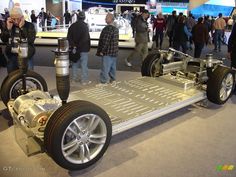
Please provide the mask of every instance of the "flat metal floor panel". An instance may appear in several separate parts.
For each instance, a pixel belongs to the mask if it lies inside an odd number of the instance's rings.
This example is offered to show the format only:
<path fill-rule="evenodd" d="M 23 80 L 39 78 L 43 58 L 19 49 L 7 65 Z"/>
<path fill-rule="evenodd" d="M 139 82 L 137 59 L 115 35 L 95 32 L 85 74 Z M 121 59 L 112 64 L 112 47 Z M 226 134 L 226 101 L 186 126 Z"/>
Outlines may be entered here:
<path fill-rule="evenodd" d="M 96 104 L 104 109 L 108 114 L 110 116 L 113 127 L 114 132 L 117 126 L 117 129 L 123 129 L 121 125 L 127 126 L 127 128 L 135 126 L 128 126 L 129 122 L 136 125 L 139 119 L 147 118 L 146 122 L 151 119 L 146 116 L 156 118 L 169 112 L 168 109 L 172 111 L 176 110 L 193 103 L 201 100 L 205 98 L 205 95 L 203 91 L 198 90 L 194 87 L 186 89 L 182 88 L 180 83 L 185 84 L 191 82 L 191 81 L 184 79 L 179 80 L 169 76 L 165 77 L 160 78 L 142 77 L 132 80 L 120 82 L 116 82 L 112 84 L 104 85 L 98 85 L 93 88 L 78 91 L 70 93 L 69 101 L 76 100 L 84 100 L 89 101 Z M 116 130 L 117 134 L 121 130 Z M 159 116 L 158 113 L 162 113 Z M 135 119 L 135 123 L 133 119 Z"/>

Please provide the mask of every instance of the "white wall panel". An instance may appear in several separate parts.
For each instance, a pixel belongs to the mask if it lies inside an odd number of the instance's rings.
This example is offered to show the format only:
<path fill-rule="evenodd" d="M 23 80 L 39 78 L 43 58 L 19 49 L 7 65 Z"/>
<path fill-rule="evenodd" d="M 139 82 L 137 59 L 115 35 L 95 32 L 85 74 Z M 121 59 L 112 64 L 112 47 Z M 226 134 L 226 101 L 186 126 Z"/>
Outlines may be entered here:
<path fill-rule="evenodd" d="M 39 13 L 42 7 L 44 7 L 45 9 L 46 5 L 45 0 L 1 0 L 0 3 L 0 13 L 3 13 L 4 12 L 4 8 L 9 8 L 9 3 L 13 1 L 16 2 L 20 2 L 20 6 L 22 10 L 26 10 L 26 9 L 30 12 L 31 10 L 35 10 L 37 15 Z"/>

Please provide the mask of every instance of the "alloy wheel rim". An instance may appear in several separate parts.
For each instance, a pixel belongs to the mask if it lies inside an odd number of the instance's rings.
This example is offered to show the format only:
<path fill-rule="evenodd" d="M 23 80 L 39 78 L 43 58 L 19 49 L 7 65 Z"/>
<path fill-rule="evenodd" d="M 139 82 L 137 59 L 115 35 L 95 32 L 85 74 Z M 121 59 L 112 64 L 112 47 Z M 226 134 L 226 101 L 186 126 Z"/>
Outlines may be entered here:
<path fill-rule="evenodd" d="M 61 147 L 62 153 L 65 159 L 70 162 L 74 164 L 81 164 L 86 163 L 90 161 L 96 157 L 101 151 L 105 144 L 107 137 L 107 130 L 105 122 L 98 115 L 92 114 L 86 114 L 80 116 L 75 119 L 68 125 L 63 134 L 61 142 Z"/>
<path fill-rule="evenodd" d="M 26 89 L 27 93 L 34 90 L 39 90 L 37 89 L 41 90 L 43 87 L 41 83 L 36 79 L 32 77 L 26 77 Z M 20 79 L 16 81 L 14 85 L 12 85 L 11 89 L 10 87 L 9 97 L 10 99 L 14 99 L 21 95 L 22 85 L 22 79 Z"/>
<path fill-rule="evenodd" d="M 220 99 L 223 101 L 227 100 L 227 99 L 230 95 L 232 91 L 233 88 L 234 78 L 232 73 L 228 73 L 224 78 L 221 85 L 220 94 Z"/>
<path fill-rule="evenodd" d="M 152 63 L 151 68 L 151 74 L 150 72 L 151 77 L 157 77 L 161 75 L 161 59 L 157 59 L 159 60 L 154 60 L 156 61 Z"/>

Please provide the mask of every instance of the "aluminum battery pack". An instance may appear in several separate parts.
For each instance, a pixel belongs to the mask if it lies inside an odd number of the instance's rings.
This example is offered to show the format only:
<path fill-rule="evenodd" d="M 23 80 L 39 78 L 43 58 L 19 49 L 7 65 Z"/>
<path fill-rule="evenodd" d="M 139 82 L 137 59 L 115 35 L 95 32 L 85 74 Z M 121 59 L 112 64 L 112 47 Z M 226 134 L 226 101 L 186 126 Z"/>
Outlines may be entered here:
<path fill-rule="evenodd" d="M 124 131 L 174 111 L 180 109 L 184 107 L 202 100 L 206 98 L 205 92 L 196 88 L 193 81 L 183 78 L 176 78 L 175 76 L 167 75 L 156 78 L 150 77 L 142 77 L 135 79 L 127 81 L 123 81 L 115 82 L 111 84 L 100 84 L 95 87 L 83 90 L 73 92 L 70 94 L 69 101 L 76 100 L 84 100 L 89 101 L 99 106 L 105 110 L 108 114 L 111 120 L 113 128 L 113 135 Z"/>

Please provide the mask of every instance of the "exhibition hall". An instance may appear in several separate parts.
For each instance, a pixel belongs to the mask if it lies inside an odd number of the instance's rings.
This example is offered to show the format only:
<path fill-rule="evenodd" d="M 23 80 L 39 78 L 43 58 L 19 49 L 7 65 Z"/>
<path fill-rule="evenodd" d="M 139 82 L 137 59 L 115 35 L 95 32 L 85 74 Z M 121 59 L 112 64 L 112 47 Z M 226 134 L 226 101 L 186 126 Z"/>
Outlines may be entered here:
<path fill-rule="evenodd" d="M 0 141 L 0 177 L 24 177 L 28 176 L 39 177 L 96 177 L 236 177 L 236 172 L 236 128 L 235 110 L 236 97 L 236 0 L 230 0 L 78 0 L 9 0 L 0 2 Z"/>

